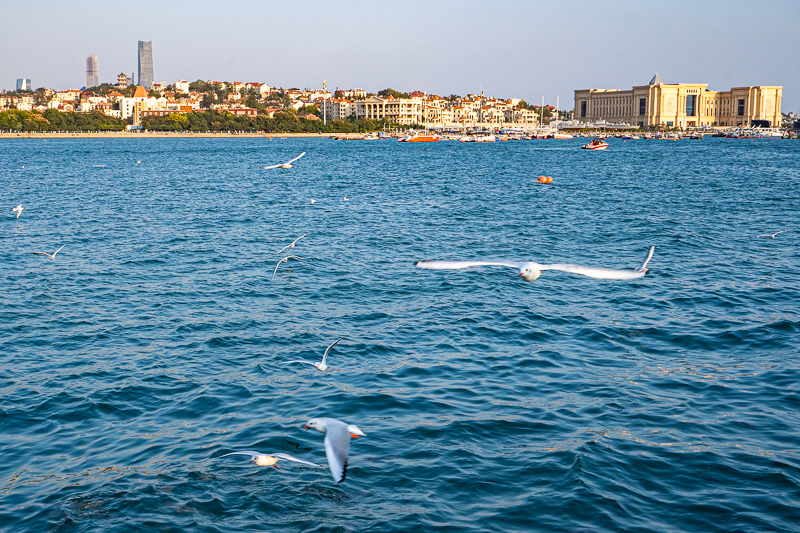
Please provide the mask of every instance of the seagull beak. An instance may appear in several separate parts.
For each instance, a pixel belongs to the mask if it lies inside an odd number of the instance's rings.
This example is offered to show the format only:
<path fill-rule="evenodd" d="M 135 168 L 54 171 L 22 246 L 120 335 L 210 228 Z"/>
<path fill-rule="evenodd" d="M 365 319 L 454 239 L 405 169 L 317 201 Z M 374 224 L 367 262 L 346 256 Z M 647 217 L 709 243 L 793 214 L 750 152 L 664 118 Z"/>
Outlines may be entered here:
<path fill-rule="evenodd" d="M 311 429 L 310 428 L 310 426 L 308 425 L 302 425 L 304 426 L 300 426 L 305 430 Z"/>

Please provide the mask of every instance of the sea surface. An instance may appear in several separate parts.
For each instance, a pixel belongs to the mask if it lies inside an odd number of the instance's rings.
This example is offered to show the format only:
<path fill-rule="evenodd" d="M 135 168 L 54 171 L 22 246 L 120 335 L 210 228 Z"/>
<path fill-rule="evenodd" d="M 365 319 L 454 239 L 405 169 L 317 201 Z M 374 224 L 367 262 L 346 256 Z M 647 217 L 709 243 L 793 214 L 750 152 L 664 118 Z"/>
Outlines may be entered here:
<path fill-rule="evenodd" d="M 395 532 L 798 532 L 800 523 L 800 142 L 778 140 L 613 140 L 606 152 L 581 151 L 582 139 L 506 142 L 493 144 L 365 142 L 277 138 L 39 139 L 0 140 L 0 530 L 12 532 Z M 622 268 L 637 267 L 654 244 L 649 275 L 635 281 L 609 281 L 549 270 L 529 284 L 507 266 L 438 271 L 415 269 L 415 260 L 499 258 Z M 338 485 L 327 470 L 280 461 L 278 470 L 249 464 L 247 456 L 220 456 L 242 450 L 289 453 L 327 466 L 322 433 L 300 428 L 312 417 L 333 417 L 358 426 L 367 436 L 351 442 L 348 476 Z M 291 360 L 319 361 L 329 343 L 344 337 L 329 353 L 327 373 Z M 262 168 L 308 152 L 288 170 Z M 53 252 L 64 244 L 54 260 L 30 252 Z M 553 176 L 553 184 L 538 184 L 538 175 Z M 302 258 L 277 265 L 289 253 Z M 294 248 L 278 251 L 305 233 Z M 774 239 L 756 235 L 781 231 Z"/>

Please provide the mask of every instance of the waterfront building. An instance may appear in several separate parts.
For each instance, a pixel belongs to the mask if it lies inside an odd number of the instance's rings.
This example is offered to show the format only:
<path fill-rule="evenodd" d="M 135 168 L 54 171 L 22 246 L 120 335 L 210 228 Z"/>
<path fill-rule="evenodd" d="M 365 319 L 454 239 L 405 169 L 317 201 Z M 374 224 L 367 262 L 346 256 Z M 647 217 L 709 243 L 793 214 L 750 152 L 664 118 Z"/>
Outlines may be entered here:
<path fill-rule="evenodd" d="M 574 119 L 584 123 L 604 120 L 611 123 L 625 123 L 642 128 L 653 127 L 667 127 L 682 128 L 709 126 L 744 126 L 757 125 L 767 127 L 779 127 L 781 123 L 781 111 L 782 86 L 760 86 L 734 87 L 727 91 L 708 91 L 708 84 L 688 83 L 666 84 L 657 73 L 647 85 L 635 86 L 630 90 L 608 89 L 584 89 L 575 91 Z"/>
<path fill-rule="evenodd" d="M 364 100 L 365 118 L 381 120 L 385 118 L 394 123 L 407 125 L 423 123 L 423 102 L 422 98 L 383 98 L 375 96 Z"/>
<path fill-rule="evenodd" d="M 138 41 L 138 74 L 139 86 L 142 86 L 148 89 L 153 85 L 154 81 L 153 65 L 152 42 L 150 41 Z"/>
<path fill-rule="evenodd" d="M 96 87 L 100 84 L 99 80 L 98 59 L 96 54 L 90 54 L 86 59 L 86 81 L 85 87 L 88 88 L 92 87 Z"/>
<path fill-rule="evenodd" d="M 29 79 L 21 78 L 16 80 L 16 91 L 25 90 L 29 91 L 33 89 L 31 89 L 31 80 Z"/>

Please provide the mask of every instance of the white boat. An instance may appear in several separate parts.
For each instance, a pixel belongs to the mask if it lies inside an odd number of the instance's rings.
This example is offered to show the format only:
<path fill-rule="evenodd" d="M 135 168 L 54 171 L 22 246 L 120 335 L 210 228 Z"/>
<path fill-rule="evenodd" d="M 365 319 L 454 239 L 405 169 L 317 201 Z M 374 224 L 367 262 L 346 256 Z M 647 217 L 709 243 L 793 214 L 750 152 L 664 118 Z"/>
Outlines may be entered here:
<path fill-rule="evenodd" d="M 591 150 L 606 150 L 610 145 L 604 141 L 599 140 L 595 139 L 589 143 L 581 146 L 582 149 Z"/>

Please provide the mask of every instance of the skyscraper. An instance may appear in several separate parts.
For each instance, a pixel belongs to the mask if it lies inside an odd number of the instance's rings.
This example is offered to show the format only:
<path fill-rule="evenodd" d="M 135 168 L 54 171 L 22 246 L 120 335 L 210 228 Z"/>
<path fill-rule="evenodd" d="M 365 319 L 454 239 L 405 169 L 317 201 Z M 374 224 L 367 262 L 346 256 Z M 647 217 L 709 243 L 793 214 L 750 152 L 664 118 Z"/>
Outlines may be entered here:
<path fill-rule="evenodd" d="M 92 54 L 86 58 L 86 88 L 95 87 L 99 85 L 99 76 L 97 56 L 96 54 Z"/>
<path fill-rule="evenodd" d="M 17 91 L 21 90 L 25 90 L 30 91 L 31 89 L 31 80 L 22 78 L 23 79 L 17 79 L 16 82 L 16 89 Z"/>
<path fill-rule="evenodd" d="M 152 43 L 151 41 L 138 41 L 138 80 L 140 85 L 148 89 L 153 85 L 154 81 L 153 66 Z"/>

